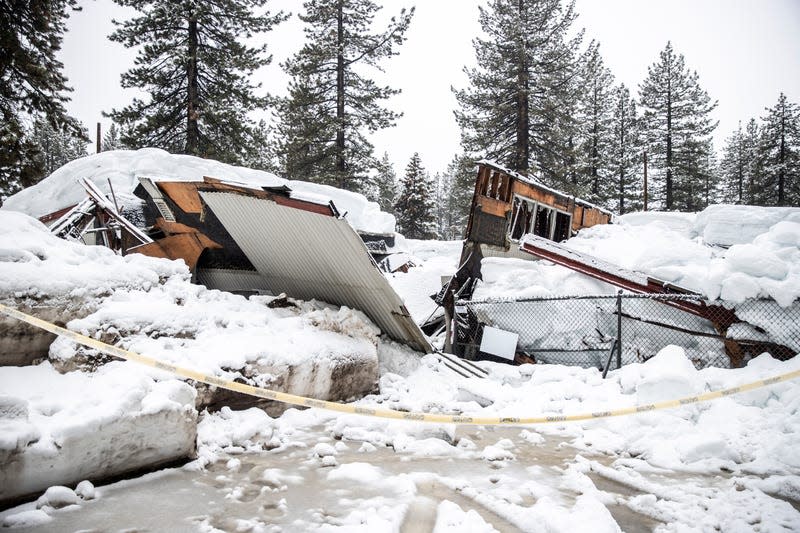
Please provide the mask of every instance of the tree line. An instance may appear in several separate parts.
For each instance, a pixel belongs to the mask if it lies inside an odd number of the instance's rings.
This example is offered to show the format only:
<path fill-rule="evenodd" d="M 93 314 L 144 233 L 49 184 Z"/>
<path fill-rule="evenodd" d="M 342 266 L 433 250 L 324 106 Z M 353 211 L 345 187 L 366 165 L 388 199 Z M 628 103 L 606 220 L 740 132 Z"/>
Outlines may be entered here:
<path fill-rule="evenodd" d="M 121 86 L 140 89 L 146 95 L 106 114 L 114 122 L 103 140 L 103 149 L 154 147 L 275 172 L 287 178 L 320 182 L 363 193 L 397 215 L 399 228 L 413 237 L 460 237 L 473 189 L 475 160 L 487 157 L 549 185 L 621 213 L 644 208 L 646 164 L 648 208 L 693 211 L 717 201 L 766 205 L 800 205 L 800 109 L 784 95 L 758 119 L 752 117 L 729 136 L 719 159 L 711 142 L 717 124 L 711 116 L 717 104 L 701 86 L 698 74 L 687 66 L 684 57 L 668 42 L 636 90 L 617 84 L 595 41 L 586 42 L 583 31 L 575 27 L 574 0 L 492 0 L 478 11 L 482 34 L 474 39 L 475 67 L 465 68 L 467 87 L 453 89 L 458 105 L 453 114 L 461 130 L 461 150 L 444 171 L 431 176 L 416 153 L 398 181 L 386 154 L 378 158 L 368 137 L 376 131 L 393 126 L 402 113 L 389 109 L 385 101 L 400 90 L 374 81 L 390 57 L 399 53 L 415 9 L 401 9 L 382 25 L 375 24 L 380 7 L 372 0 L 305 0 L 300 14 L 306 42 L 280 66 L 290 79 L 286 97 L 262 95 L 251 74 L 272 61 L 267 45 L 253 45 L 290 15 L 269 10 L 268 0 L 113 0 L 138 12 L 131 19 L 120 21 L 109 39 L 137 50 L 134 66 L 122 75 Z M 78 8 L 76 0 L 0 1 L 0 114 L 0 199 L 36 182 L 66 161 L 85 154 L 86 130 L 64 111 L 70 89 L 56 58 L 69 13 Z M 268 109 L 273 120 L 254 121 L 253 112 Z"/>

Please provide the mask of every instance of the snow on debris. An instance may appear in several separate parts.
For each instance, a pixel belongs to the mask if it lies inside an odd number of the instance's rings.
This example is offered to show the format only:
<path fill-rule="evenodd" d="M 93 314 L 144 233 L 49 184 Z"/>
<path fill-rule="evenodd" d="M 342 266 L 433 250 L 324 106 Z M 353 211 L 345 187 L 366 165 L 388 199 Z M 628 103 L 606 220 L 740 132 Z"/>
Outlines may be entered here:
<path fill-rule="evenodd" d="M 393 215 L 381 211 L 376 203 L 367 201 L 363 195 L 326 186 L 306 182 L 286 180 L 268 172 L 225 164 L 217 161 L 186 155 L 175 155 L 159 149 L 148 148 L 135 151 L 108 151 L 74 160 L 59 169 L 36 185 L 23 190 L 7 199 L 3 205 L 3 209 L 23 212 L 34 217 L 39 217 L 76 204 L 87 196 L 78 180 L 85 177 L 96 184 L 103 193 L 110 193 L 109 180 L 117 196 L 130 196 L 138 184 L 138 177 L 148 177 L 158 181 L 203 181 L 204 176 L 230 181 L 252 187 L 274 187 L 287 186 L 300 198 L 324 204 L 333 201 L 340 214 L 347 214 L 346 219 L 357 230 L 379 233 L 392 233 L 395 228 L 395 219 Z"/>
<path fill-rule="evenodd" d="M 754 298 L 771 298 L 785 308 L 800 297 L 800 208 L 770 208 L 716 205 L 696 215 L 677 213 L 632 213 L 616 218 L 614 224 L 599 225 L 581 230 L 577 236 L 563 243 L 567 247 L 630 270 L 640 271 L 652 277 L 699 292 L 711 300 L 739 304 Z M 599 294 L 613 292 L 612 287 L 542 261 L 529 263 L 514 259 L 488 258 L 482 262 L 484 283 L 476 290 L 475 298 L 502 297 L 516 298 L 560 295 Z M 731 245 L 727 249 L 716 245 Z"/>
<path fill-rule="evenodd" d="M 359 311 L 300 301 L 286 309 L 270 309 L 268 297 L 243 297 L 191 284 L 189 271 L 183 262 L 151 258 L 136 254 L 122 257 L 103 247 L 71 243 L 52 236 L 42 224 L 22 214 L 2 211 L 0 215 L 0 299 L 8 303 L 32 298 L 51 304 L 59 299 L 85 301 L 85 310 L 67 326 L 84 334 L 121 342 L 124 347 L 172 363 L 228 378 L 241 377 L 265 386 L 274 376 L 241 376 L 251 366 L 284 368 L 290 365 L 310 365 L 314 368 L 333 368 L 336 362 L 351 364 L 355 368 L 361 363 L 377 375 L 376 341 L 380 331 Z M 329 394 L 332 384 L 324 372 L 311 374 L 299 372 L 295 379 L 306 387 L 305 394 Z M 58 338 L 50 349 L 54 362 L 68 360 L 83 352 L 71 341 Z"/>

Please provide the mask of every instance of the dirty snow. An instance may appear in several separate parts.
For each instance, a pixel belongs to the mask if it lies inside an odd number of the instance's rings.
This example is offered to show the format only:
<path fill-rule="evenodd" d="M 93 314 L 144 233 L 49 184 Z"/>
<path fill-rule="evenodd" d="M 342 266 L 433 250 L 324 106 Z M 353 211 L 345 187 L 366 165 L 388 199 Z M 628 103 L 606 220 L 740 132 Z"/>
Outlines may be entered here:
<path fill-rule="evenodd" d="M 323 204 L 333 201 L 340 214 L 346 214 L 346 218 L 355 229 L 378 233 L 392 233 L 395 228 L 395 219 L 393 215 L 381 211 L 376 203 L 367 201 L 363 195 L 323 185 L 306 182 L 286 180 L 268 172 L 230 165 L 212 160 L 186 155 L 177 155 L 155 148 L 147 148 L 134 151 L 110 151 L 81 158 L 68 163 L 37 184 L 21 191 L 5 200 L 2 209 L 23 212 L 36 218 L 76 204 L 87 196 L 78 179 L 87 178 L 94 182 L 103 193 L 110 194 L 109 182 L 122 201 L 132 196 L 133 190 L 139 185 L 138 177 L 148 177 L 157 181 L 201 181 L 206 176 L 254 187 L 271 187 L 288 186 L 296 197 Z"/>

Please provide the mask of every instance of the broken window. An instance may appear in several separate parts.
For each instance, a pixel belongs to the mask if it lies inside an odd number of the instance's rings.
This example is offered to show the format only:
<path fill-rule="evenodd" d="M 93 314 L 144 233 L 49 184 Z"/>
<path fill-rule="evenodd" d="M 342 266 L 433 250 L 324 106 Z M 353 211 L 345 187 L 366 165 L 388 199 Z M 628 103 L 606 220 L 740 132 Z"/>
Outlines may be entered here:
<path fill-rule="evenodd" d="M 551 222 L 553 210 L 540 204 L 537 210 L 535 218 L 535 222 L 533 232 L 535 235 L 549 239 L 551 236 Z"/>
<path fill-rule="evenodd" d="M 552 239 L 556 242 L 560 242 L 567 239 L 571 236 L 571 217 L 569 214 L 561 212 L 556 212 L 555 226 Z"/>

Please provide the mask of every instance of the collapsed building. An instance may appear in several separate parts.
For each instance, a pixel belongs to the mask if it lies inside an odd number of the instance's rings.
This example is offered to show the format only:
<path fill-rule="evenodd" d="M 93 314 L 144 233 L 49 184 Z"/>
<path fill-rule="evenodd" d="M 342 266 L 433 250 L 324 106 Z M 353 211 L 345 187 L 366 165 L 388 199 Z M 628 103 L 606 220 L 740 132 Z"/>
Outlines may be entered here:
<path fill-rule="evenodd" d="M 481 260 L 485 257 L 515 257 L 530 259 L 529 255 L 519 252 L 518 245 L 525 235 L 532 234 L 556 242 L 567 240 L 581 229 L 600 224 L 611 223 L 613 216 L 611 212 L 586 201 L 545 186 L 536 180 L 505 168 L 492 161 L 484 160 L 479 162 L 474 192 L 467 224 L 459 271 L 456 275 L 459 290 L 479 279 Z M 466 297 L 471 291 L 460 293 Z"/>
<path fill-rule="evenodd" d="M 393 243 L 387 235 L 356 232 L 331 201 L 318 196 L 297 194 L 288 186 L 258 187 L 207 177 L 201 182 L 162 180 L 151 177 L 138 177 L 139 185 L 132 191 L 141 203 L 130 203 L 123 212 L 113 197 L 109 199 L 88 179 L 79 180 L 89 197 L 52 221 L 51 232 L 65 238 L 79 239 L 88 244 L 104 244 L 124 254 L 139 253 L 150 256 L 184 260 L 191 270 L 193 280 L 209 288 L 242 293 L 286 294 L 299 299 L 316 299 L 361 310 L 389 337 L 424 353 L 432 352 L 430 344 L 384 276 L 373 252 L 383 264 Z M 56 218 L 48 214 L 43 220 Z"/>

